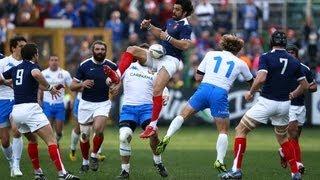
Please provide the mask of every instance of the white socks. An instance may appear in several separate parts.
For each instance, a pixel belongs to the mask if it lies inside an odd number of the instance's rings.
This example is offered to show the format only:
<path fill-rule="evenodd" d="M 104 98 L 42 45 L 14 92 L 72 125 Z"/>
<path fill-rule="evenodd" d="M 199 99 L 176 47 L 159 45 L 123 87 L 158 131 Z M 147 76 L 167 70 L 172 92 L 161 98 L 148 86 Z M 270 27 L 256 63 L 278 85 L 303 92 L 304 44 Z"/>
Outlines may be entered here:
<path fill-rule="evenodd" d="M 228 138 L 227 134 L 219 134 L 216 144 L 217 157 L 217 161 L 218 160 L 222 163 L 224 163 L 224 158 L 226 154 L 228 145 Z"/>
<path fill-rule="evenodd" d="M 184 121 L 183 117 L 179 115 L 180 116 L 176 116 L 174 120 L 171 123 L 167 131 L 166 137 L 170 137 L 178 131 L 182 125 Z"/>
<path fill-rule="evenodd" d="M 130 164 L 129 163 L 127 164 L 121 164 L 122 171 L 123 170 L 124 170 L 129 173 L 130 169 Z"/>
<path fill-rule="evenodd" d="M 102 150 L 102 144 L 97 153 L 100 154 L 101 154 Z"/>
<path fill-rule="evenodd" d="M 83 159 L 82 165 L 89 165 L 89 160 Z"/>
<path fill-rule="evenodd" d="M 18 168 L 19 170 L 20 166 L 20 161 L 23 148 L 23 142 L 22 137 L 18 138 L 13 138 L 12 145 L 12 153 L 13 163 L 13 167 Z"/>
<path fill-rule="evenodd" d="M 2 147 L 3 152 L 6 158 L 9 162 L 10 168 L 12 168 L 12 158 L 13 160 L 12 156 L 13 152 L 12 154 L 12 147 L 10 144 L 10 146 L 6 148 Z"/>
<path fill-rule="evenodd" d="M 153 127 L 155 130 L 157 127 L 157 120 L 155 121 L 151 121 L 149 124 L 149 126 Z"/>
<path fill-rule="evenodd" d="M 153 159 L 155 164 L 157 164 L 162 163 L 162 160 L 161 155 L 154 155 L 153 153 Z"/>
<path fill-rule="evenodd" d="M 70 149 L 72 150 L 76 150 L 76 147 L 80 137 L 81 136 L 77 134 L 73 131 L 75 130 L 73 128 L 71 135 L 71 140 Z"/>

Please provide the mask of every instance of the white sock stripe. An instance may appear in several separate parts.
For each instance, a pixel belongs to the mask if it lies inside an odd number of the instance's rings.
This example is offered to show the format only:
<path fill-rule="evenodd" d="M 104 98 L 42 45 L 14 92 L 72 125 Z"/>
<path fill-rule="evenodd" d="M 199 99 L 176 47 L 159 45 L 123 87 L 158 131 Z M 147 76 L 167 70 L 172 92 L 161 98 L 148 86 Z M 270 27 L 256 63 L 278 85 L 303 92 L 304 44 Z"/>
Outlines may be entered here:
<path fill-rule="evenodd" d="M 58 157 L 58 161 L 60 162 L 62 170 L 65 175 L 66 171 L 62 162 L 60 155 L 59 149 L 57 147 L 56 149 Z"/>
<path fill-rule="evenodd" d="M 241 146 L 241 144 L 239 144 L 237 153 L 233 163 L 234 163 L 232 168 L 234 172 L 235 171 L 237 170 L 237 168 L 238 158 L 240 154 Z"/>

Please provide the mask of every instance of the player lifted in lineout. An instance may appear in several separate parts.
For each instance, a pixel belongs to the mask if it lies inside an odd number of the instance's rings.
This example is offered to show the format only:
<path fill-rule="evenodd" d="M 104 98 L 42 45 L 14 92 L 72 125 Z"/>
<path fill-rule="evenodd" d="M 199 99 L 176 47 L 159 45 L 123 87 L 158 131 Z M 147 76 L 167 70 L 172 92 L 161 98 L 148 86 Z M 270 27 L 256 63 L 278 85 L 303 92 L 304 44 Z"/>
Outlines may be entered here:
<path fill-rule="evenodd" d="M 217 158 L 213 166 L 220 172 L 225 172 L 226 168 L 224 162 L 224 158 L 227 151 L 228 143 L 229 113 L 228 93 L 233 83 L 240 74 L 244 77 L 246 81 L 250 83 L 253 81 L 253 77 L 247 65 L 240 59 L 236 57 L 237 53 L 242 49 L 244 42 L 236 36 L 227 34 L 223 36 L 220 42 L 221 51 L 209 51 L 201 62 L 195 75 L 195 79 L 201 82 L 197 90 L 189 100 L 187 104 L 183 109 L 179 116 L 176 117 L 171 123 L 166 135 L 159 144 L 157 148 L 157 153 L 162 153 L 165 149 L 169 142 L 171 137 L 179 130 L 184 121 L 194 114 L 206 108 L 210 108 L 212 117 L 214 118 L 219 134 L 216 145 L 217 154 Z"/>
<path fill-rule="evenodd" d="M 234 147 L 234 156 L 233 167 L 227 172 L 220 174 L 221 179 L 242 179 L 242 172 L 241 170 L 243 157 L 246 149 L 246 135 L 258 126 L 257 125 L 261 123 L 266 124 L 270 118 L 273 126 L 276 138 L 281 147 L 285 157 L 290 165 L 292 178 L 293 180 L 297 180 L 301 179 L 301 174 L 299 173 L 297 163 L 294 154 L 294 146 L 288 139 L 287 134 L 287 130 L 289 122 L 289 116 L 290 100 L 301 95 L 304 91 L 308 89 L 309 85 L 302 71 L 301 63 L 285 51 L 287 41 L 285 33 L 279 31 L 275 31 L 270 38 L 270 46 L 272 50 L 260 56 L 259 66 L 259 70 L 250 90 L 245 95 L 245 100 L 251 100 L 256 92 L 262 87 L 261 95 L 258 99 L 257 103 L 247 111 L 236 128 Z M 291 92 L 291 83 L 296 81 L 299 83 L 299 87 Z"/>
<path fill-rule="evenodd" d="M 124 179 L 129 178 L 130 168 L 131 147 L 130 143 L 133 135 L 133 133 L 137 126 L 140 126 L 144 130 L 149 123 L 151 118 L 152 112 L 152 96 L 154 80 L 156 75 L 147 67 L 136 62 L 131 64 L 129 68 L 124 72 L 122 77 L 123 89 L 123 100 L 119 123 L 119 137 L 120 145 L 121 167 L 121 173 L 117 178 Z M 168 175 L 167 171 L 163 164 L 161 156 L 156 151 L 156 147 L 159 142 L 158 134 L 156 133 L 150 137 L 150 146 L 153 153 L 153 159 L 154 165 L 159 173 L 163 177 L 167 177 Z M 143 48 L 149 48 L 148 44 L 143 44 L 139 46 Z M 168 94 L 163 96 L 165 102 L 167 100 Z M 167 87 L 164 92 L 168 92 Z"/>
<path fill-rule="evenodd" d="M 192 42 L 190 41 L 192 29 L 188 22 L 187 17 L 191 15 L 193 11 L 193 7 L 190 0 L 177 0 L 173 7 L 173 15 L 171 19 L 167 20 L 165 30 L 164 32 L 159 28 L 152 25 L 150 20 L 144 19 L 141 24 L 141 28 L 149 31 L 159 39 L 161 40 L 161 45 L 166 49 L 166 55 L 158 60 L 152 59 L 148 51 L 137 46 L 129 46 L 126 51 L 122 56 L 119 63 L 118 72 L 121 76 L 134 60 L 138 60 L 140 64 L 149 66 L 157 69 L 157 76 L 153 88 L 153 105 L 151 121 L 144 131 L 140 136 L 142 138 L 147 138 L 152 136 L 157 131 L 157 123 L 162 107 L 162 94 L 164 89 L 172 76 L 179 68 L 179 61 L 183 59 L 182 52 L 188 49 L 192 46 Z M 110 68 L 106 67 L 105 72 L 114 82 L 118 79 L 117 75 L 111 72 Z"/>
<path fill-rule="evenodd" d="M 104 74 L 103 65 L 109 66 L 113 70 L 117 70 L 117 65 L 111 61 L 106 59 L 107 45 L 102 41 L 95 41 L 91 48 L 93 56 L 81 63 L 74 78 L 70 87 L 71 91 L 79 91 L 83 89 L 81 98 L 79 103 L 78 114 L 78 122 L 80 125 L 80 144 L 83 160 L 80 170 L 86 173 L 89 169 L 90 130 L 93 128 L 94 133 L 93 142 L 93 149 L 90 158 L 90 169 L 97 172 L 99 166 L 98 161 L 98 151 L 104 140 L 104 135 L 103 133 L 111 106 L 111 102 L 108 97 L 109 87 L 107 80 L 107 76 Z"/>
<path fill-rule="evenodd" d="M 60 93 L 61 92 L 60 96 L 55 99 L 52 96 L 49 91 L 43 91 L 39 90 L 39 99 L 41 102 L 45 115 L 47 116 L 51 123 L 55 125 L 54 129 L 56 134 L 57 143 L 59 144 L 59 142 L 62 137 L 62 132 L 65 119 L 65 113 L 64 98 L 65 92 L 64 88 L 66 87 L 70 87 L 72 80 L 71 76 L 69 72 L 59 67 L 59 60 L 58 56 L 52 54 L 49 58 L 49 67 L 46 69 L 42 71 L 42 73 L 45 78 L 50 85 L 55 86 L 60 85 L 62 89 L 61 89 Z"/>
<path fill-rule="evenodd" d="M 294 148 L 294 152 L 296 160 L 297 160 L 299 172 L 303 174 L 305 170 L 304 164 L 303 166 L 302 161 L 301 155 L 302 155 L 299 142 L 299 138 L 301 134 L 303 124 L 305 123 L 306 119 L 306 113 L 305 100 L 304 102 L 305 97 L 306 96 L 302 95 L 291 100 L 291 103 L 289 111 L 289 121 L 288 130 L 289 140 L 292 144 Z M 309 88 L 308 91 L 311 92 L 316 92 L 317 90 L 317 85 L 315 82 L 314 76 L 308 67 L 302 63 L 301 64 L 303 73 L 304 73 L 309 84 Z M 298 47 L 292 44 L 289 44 L 286 49 L 288 53 L 289 53 L 293 56 L 299 60 L 298 51 L 299 51 Z M 282 148 L 279 149 L 279 153 L 281 160 L 281 164 L 283 168 L 286 168 L 288 163 L 284 155 Z M 292 85 L 292 90 L 296 89 L 299 85 L 299 83 L 295 81 Z"/>
<path fill-rule="evenodd" d="M 10 119 L 10 114 L 12 110 L 14 103 L 14 93 L 11 87 L 11 83 L 6 85 L 0 85 L 0 134 L 2 149 L 7 160 L 9 161 L 11 173 L 11 177 L 21 176 L 23 175 L 20 169 L 20 161 L 23 148 L 23 143 L 21 135 L 17 129 L 16 125 Z M 9 40 L 9 44 L 10 50 L 12 54 L 9 56 L 1 59 L 0 64 L 0 73 L 2 73 L 21 63 L 22 62 L 21 55 L 21 49 L 27 42 L 25 38 L 20 36 L 17 36 Z M 13 134 L 13 138 L 12 145 L 10 145 L 10 129 L 12 129 Z"/>
<path fill-rule="evenodd" d="M 47 144 L 49 156 L 54 163 L 58 172 L 58 179 L 68 179 L 77 180 L 79 178 L 71 174 L 66 171 L 62 162 L 56 139 L 49 121 L 43 112 L 42 109 L 38 103 L 37 96 L 39 86 L 49 91 L 55 97 L 61 93 L 53 86 L 48 83 L 43 76 L 37 64 L 38 58 L 38 50 L 36 44 L 26 44 L 21 50 L 21 54 L 23 61 L 22 63 L 1 74 L 0 81 L 7 81 L 8 79 L 12 79 L 14 94 L 15 104 L 12 111 L 12 119 L 16 124 L 19 131 L 21 133 L 29 140 L 28 149 L 28 153 L 32 163 L 36 180 L 41 180 L 46 179 L 40 166 L 38 154 L 38 143 L 35 134 L 36 134 Z"/>

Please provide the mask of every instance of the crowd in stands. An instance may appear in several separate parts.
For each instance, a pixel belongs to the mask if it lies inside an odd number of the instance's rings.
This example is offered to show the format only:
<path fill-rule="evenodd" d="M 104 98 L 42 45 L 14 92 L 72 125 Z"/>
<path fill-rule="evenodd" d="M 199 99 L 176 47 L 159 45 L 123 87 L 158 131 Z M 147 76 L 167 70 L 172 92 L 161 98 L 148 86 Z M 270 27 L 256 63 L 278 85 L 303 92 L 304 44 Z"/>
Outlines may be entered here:
<path fill-rule="evenodd" d="M 167 19 L 171 17 L 174 0 L 0 0 L 0 53 L 4 53 L 4 43 L 6 42 L 7 31 L 16 27 L 43 27 L 45 19 L 51 18 L 58 19 L 67 19 L 71 21 L 74 28 L 85 27 L 100 27 L 112 30 L 112 37 L 114 61 L 117 61 L 121 52 L 129 45 L 135 45 L 145 42 L 152 44 L 157 42 L 154 36 L 148 32 L 140 29 L 140 23 L 143 18 L 151 19 L 153 25 L 163 28 Z M 202 59 L 207 51 L 215 49 L 219 49 L 218 43 L 223 34 L 228 33 L 235 33 L 245 39 L 246 45 L 239 55 L 240 58 L 246 62 L 254 74 L 258 67 L 259 56 L 264 52 L 268 50 L 268 35 L 275 30 L 276 27 L 268 26 L 263 31 L 259 31 L 259 23 L 267 23 L 262 21 L 262 9 L 257 6 L 253 0 L 247 0 L 245 4 L 241 4 L 238 9 L 237 16 L 237 30 L 234 31 L 232 20 L 234 15 L 228 0 L 215 0 L 215 3 L 209 0 L 194 0 L 195 12 L 189 19 L 189 23 L 193 26 L 193 35 L 192 40 L 195 44 L 194 48 L 185 53 L 184 70 L 174 76 L 171 85 L 177 88 L 183 85 L 193 86 L 193 74 Z M 301 24 L 302 29 L 297 30 L 286 28 L 289 43 L 296 44 L 300 49 L 301 56 L 305 61 L 316 72 L 320 73 L 319 46 L 320 48 L 319 33 L 311 18 L 308 18 L 305 24 Z M 80 40 L 70 37 L 66 37 L 67 57 L 68 65 L 71 72 L 75 69 L 80 60 L 86 58 L 90 55 L 89 45 L 94 40 L 90 35 Z"/>

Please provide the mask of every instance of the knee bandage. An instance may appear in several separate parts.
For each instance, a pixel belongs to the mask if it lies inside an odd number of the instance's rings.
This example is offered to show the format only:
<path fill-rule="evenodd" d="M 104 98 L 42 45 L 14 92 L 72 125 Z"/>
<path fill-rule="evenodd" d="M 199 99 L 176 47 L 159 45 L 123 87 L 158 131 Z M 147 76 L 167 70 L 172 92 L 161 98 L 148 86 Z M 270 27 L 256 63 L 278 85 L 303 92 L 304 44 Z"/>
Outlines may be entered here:
<path fill-rule="evenodd" d="M 92 128 L 92 126 L 84 125 L 80 125 L 80 133 L 81 133 L 80 137 L 80 141 L 83 142 L 83 143 L 88 141 L 90 137 L 90 133 Z"/>
<path fill-rule="evenodd" d="M 128 127 L 122 127 L 121 129 L 120 127 L 119 133 L 120 149 L 119 148 L 120 152 L 120 155 L 123 156 L 130 156 L 131 154 L 131 149 L 130 142 L 132 137 L 132 133 L 133 133 L 131 129 Z"/>
<path fill-rule="evenodd" d="M 275 126 L 274 129 L 275 134 L 281 136 L 286 136 L 287 134 L 288 126 Z"/>

